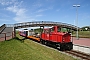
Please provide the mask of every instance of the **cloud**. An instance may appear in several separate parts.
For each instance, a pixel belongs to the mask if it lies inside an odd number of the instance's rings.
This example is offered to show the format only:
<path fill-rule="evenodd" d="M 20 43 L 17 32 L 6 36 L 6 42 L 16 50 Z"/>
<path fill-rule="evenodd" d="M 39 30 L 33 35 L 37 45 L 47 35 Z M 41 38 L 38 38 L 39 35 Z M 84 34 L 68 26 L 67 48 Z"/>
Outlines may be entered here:
<path fill-rule="evenodd" d="M 19 3 L 15 0 L 0 0 L 0 4 L 3 5 L 9 5 L 17 3 Z"/>
<path fill-rule="evenodd" d="M 57 12 L 61 10 L 59 9 L 56 10 Z"/>
<path fill-rule="evenodd" d="M 48 10 L 46 9 L 40 9 L 36 12 L 42 12 Z"/>
<path fill-rule="evenodd" d="M 42 12 L 53 9 L 53 5 L 52 7 L 49 7 L 45 9 L 40 9 L 36 12 L 38 13 Z"/>
<path fill-rule="evenodd" d="M 30 18 L 25 16 L 17 16 L 13 18 L 15 21 L 20 22 L 28 22 L 30 19 L 31 21 L 34 20 Z"/>
<path fill-rule="evenodd" d="M 26 11 L 27 10 L 23 8 L 19 8 L 19 6 L 10 6 L 5 9 L 14 13 L 19 16 L 22 15 L 24 15 Z"/>
<path fill-rule="evenodd" d="M 15 14 L 15 17 L 12 18 L 17 22 L 25 22 L 31 20 L 31 18 L 25 13 L 27 13 L 27 9 L 23 8 L 25 7 L 21 8 L 23 7 L 21 6 L 23 2 L 24 1 L 19 1 L 21 2 L 15 2 L 14 4 L 7 7 L 6 6 L 6 10 L 11 12 Z"/>
<path fill-rule="evenodd" d="M 33 6 L 34 7 L 41 7 L 43 5 L 40 3 L 36 3 L 38 4 L 34 3 Z"/>
<path fill-rule="evenodd" d="M 0 4 L 3 5 L 8 5 L 13 3 L 11 2 L 3 0 L 0 0 Z"/>
<path fill-rule="evenodd" d="M 44 15 L 41 14 L 37 14 L 39 15 L 36 15 L 36 17 L 40 17 Z"/>
<path fill-rule="evenodd" d="M 53 9 L 53 6 L 49 6 L 45 8 L 42 8 L 42 6 L 44 6 L 44 4 L 40 1 L 38 2 L 37 0 L 36 2 L 32 3 L 31 5 L 30 8 L 32 8 L 32 10 L 28 11 L 29 9 L 26 7 L 23 6 L 24 2 L 19 0 L 0 0 L 0 4 L 4 6 L 5 9 L 3 9 L 8 11 L 14 14 L 14 15 L 11 15 L 15 17 L 9 17 L 15 21 L 17 22 L 27 22 L 27 21 L 35 21 L 36 19 L 35 18 L 43 16 L 43 14 L 40 13 L 47 11 L 47 10 Z M 30 13 L 32 13 L 32 16 L 30 14 L 28 14 L 28 12 Z M 32 11 L 32 10 L 34 10 Z M 27 5 L 28 5 L 28 4 Z M 27 8 L 27 9 L 26 8 Z M 34 11 L 34 12 L 33 12 Z M 10 15 L 9 16 L 10 16 Z"/>
<path fill-rule="evenodd" d="M 4 19 L 0 19 L 0 21 L 5 22 L 10 22 L 10 20 Z"/>

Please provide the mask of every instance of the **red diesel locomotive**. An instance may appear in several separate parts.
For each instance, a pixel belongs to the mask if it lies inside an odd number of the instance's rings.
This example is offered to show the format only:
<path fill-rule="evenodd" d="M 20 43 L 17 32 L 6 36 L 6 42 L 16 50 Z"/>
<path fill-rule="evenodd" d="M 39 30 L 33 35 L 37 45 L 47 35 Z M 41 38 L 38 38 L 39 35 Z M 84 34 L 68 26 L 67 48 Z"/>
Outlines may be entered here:
<path fill-rule="evenodd" d="M 40 37 L 35 37 L 35 35 L 33 36 L 33 35 L 30 35 L 32 33 L 28 31 L 26 31 L 27 32 L 27 35 L 26 35 L 28 38 L 31 38 L 32 37 L 32 39 L 34 39 L 34 40 L 36 39 L 39 42 L 46 45 L 51 45 L 54 46 L 55 48 L 59 48 L 60 50 L 70 50 L 73 49 L 73 45 L 71 41 L 71 34 L 67 32 L 61 32 L 61 27 L 58 26 L 55 26 L 51 28 L 48 28 L 48 29 L 44 29 L 43 32 L 40 34 Z M 37 38 L 37 39 L 36 38 Z"/>
<path fill-rule="evenodd" d="M 61 50 L 69 50 L 73 49 L 73 45 L 71 41 L 71 34 L 66 32 L 65 34 L 65 32 L 61 32 L 61 28 L 59 26 L 55 26 L 52 28 L 48 29 L 44 29 L 43 33 L 41 33 L 40 42 L 47 45 L 51 44 L 52 45 L 57 48 L 58 46 L 60 49 Z"/>

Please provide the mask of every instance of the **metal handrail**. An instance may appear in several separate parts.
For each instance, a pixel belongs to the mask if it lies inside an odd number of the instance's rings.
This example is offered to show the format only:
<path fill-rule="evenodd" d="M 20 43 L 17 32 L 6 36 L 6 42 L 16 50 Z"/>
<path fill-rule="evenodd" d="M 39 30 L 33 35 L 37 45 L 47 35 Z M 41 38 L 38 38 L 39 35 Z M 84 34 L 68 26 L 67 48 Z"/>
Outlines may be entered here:
<path fill-rule="evenodd" d="M 6 27 L 6 25 L 4 23 L 0 28 L 0 35 L 1 33 Z"/>
<path fill-rule="evenodd" d="M 59 25 L 67 27 L 76 29 L 77 27 L 77 26 L 72 25 L 70 24 L 58 22 L 46 21 L 32 21 L 34 22 L 30 22 L 18 23 L 14 24 L 10 27 L 14 26 L 13 27 L 26 26 L 34 25 L 38 24 L 42 24 L 42 25 L 46 24 L 47 26 L 47 24 L 54 25 Z M 80 27 L 78 27 L 78 28 L 79 28 Z"/>

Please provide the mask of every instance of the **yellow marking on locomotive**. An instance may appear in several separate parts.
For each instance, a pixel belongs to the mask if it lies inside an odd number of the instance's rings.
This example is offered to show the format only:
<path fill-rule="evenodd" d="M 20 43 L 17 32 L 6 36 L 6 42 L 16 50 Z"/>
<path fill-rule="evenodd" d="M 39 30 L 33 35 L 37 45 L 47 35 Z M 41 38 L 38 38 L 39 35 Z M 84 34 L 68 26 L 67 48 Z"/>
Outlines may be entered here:
<path fill-rule="evenodd" d="M 35 40 L 40 41 L 40 38 L 38 38 L 33 36 L 29 36 L 27 37 Z"/>

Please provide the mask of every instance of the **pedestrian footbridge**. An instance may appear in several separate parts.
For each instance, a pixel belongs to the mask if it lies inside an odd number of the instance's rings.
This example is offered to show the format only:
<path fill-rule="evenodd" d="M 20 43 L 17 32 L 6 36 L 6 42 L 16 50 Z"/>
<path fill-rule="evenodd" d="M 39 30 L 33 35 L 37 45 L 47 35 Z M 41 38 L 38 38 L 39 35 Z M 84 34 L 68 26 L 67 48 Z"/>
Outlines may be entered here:
<path fill-rule="evenodd" d="M 34 21 L 32 22 L 26 22 L 13 24 L 3 24 L 0 28 L 0 40 L 7 40 L 7 38 L 10 39 L 8 38 L 12 38 L 16 36 L 16 29 L 24 28 L 33 27 L 38 27 L 51 26 L 60 26 L 62 29 L 63 27 L 66 28 L 73 30 L 78 30 L 76 29 L 80 27 L 78 27 L 70 24 L 58 22 L 46 21 Z"/>
<path fill-rule="evenodd" d="M 5 26 L 10 27 L 15 27 L 17 29 L 22 28 L 31 27 L 44 26 L 58 26 L 71 29 L 73 30 L 77 30 L 77 26 L 72 25 L 70 24 L 58 22 L 45 21 L 36 21 L 32 22 L 26 22 L 13 24 L 8 24 Z M 79 28 L 79 27 L 78 26 L 78 28 Z"/>

